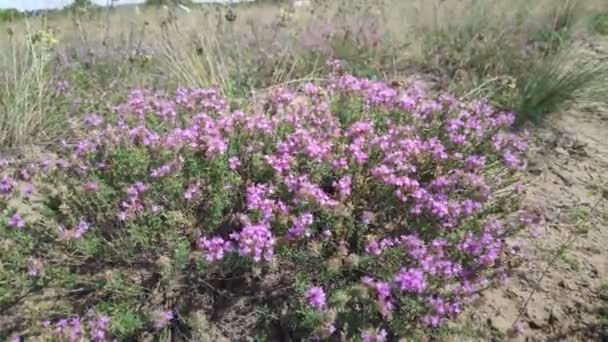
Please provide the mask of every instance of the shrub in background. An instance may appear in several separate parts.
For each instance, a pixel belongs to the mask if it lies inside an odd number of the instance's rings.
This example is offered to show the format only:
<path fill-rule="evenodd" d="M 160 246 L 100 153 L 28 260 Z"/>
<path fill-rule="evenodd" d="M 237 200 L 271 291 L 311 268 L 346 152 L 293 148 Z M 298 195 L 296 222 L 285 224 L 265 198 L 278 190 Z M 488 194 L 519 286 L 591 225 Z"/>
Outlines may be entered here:
<path fill-rule="evenodd" d="M 22 13 L 15 9 L 14 9 L 8 8 L 10 9 L 0 9 L 0 22 L 10 22 L 23 16 Z"/>

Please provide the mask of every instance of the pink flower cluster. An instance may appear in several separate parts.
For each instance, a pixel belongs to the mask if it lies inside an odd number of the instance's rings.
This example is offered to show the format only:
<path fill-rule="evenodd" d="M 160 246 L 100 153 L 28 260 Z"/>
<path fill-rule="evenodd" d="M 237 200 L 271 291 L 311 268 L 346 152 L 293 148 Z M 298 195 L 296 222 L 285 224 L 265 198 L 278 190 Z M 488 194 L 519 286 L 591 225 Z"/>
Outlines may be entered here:
<path fill-rule="evenodd" d="M 109 316 L 97 313 L 91 309 L 87 313 L 84 317 L 74 317 L 61 319 L 53 324 L 49 321 L 45 321 L 43 324 L 44 327 L 52 329 L 52 335 L 56 338 L 62 341 L 77 342 L 86 341 L 84 340 L 95 342 L 111 342 L 118 341 L 110 336 L 110 330 L 111 320 Z M 88 321 L 87 325 L 83 324 L 83 321 Z"/>
<path fill-rule="evenodd" d="M 293 221 L 293 225 L 289 229 L 287 233 L 287 239 L 294 239 L 311 236 L 309 230 L 308 232 L 308 227 L 313 224 L 314 219 L 313 215 L 308 212 L 301 214 Z"/>
<path fill-rule="evenodd" d="M 54 329 L 53 334 L 59 338 L 71 342 L 80 342 L 85 337 L 85 333 L 83 325 L 80 317 L 71 317 L 73 318 L 62 319 L 58 321 L 54 324 Z M 50 327 L 51 323 L 47 321 L 42 324 L 46 327 Z"/>
<path fill-rule="evenodd" d="M 60 240 L 76 240 L 81 239 L 90 228 L 90 224 L 82 218 L 77 225 L 72 229 L 66 229 L 60 225 L 57 228 L 57 233 Z"/>
<path fill-rule="evenodd" d="M 17 213 L 15 213 L 9 218 L 8 223 L 9 226 L 14 228 L 19 229 L 24 228 L 26 224 L 25 220 Z"/>
<path fill-rule="evenodd" d="M 144 210 L 143 195 L 148 190 L 149 186 L 141 182 L 137 182 L 126 189 L 127 198 L 119 204 L 120 209 L 117 214 L 120 221 L 123 221 L 135 218 L 139 214 Z"/>
<path fill-rule="evenodd" d="M 237 242 L 238 248 L 238 253 L 242 256 L 246 256 L 250 257 L 257 262 L 264 260 L 265 261 L 271 261 L 273 257 L 275 240 L 271 232 L 270 227 L 266 224 L 248 224 L 241 231 L 230 234 L 230 237 Z"/>
<path fill-rule="evenodd" d="M 424 274 L 421 269 L 401 269 L 395 276 L 395 281 L 401 290 L 405 292 L 420 293 L 424 291 L 426 287 L 426 283 Z"/>
<path fill-rule="evenodd" d="M 318 310 L 324 309 L 326 305 L 326 295 L 322 287 L 318 286 L 313 286 L 308 289 L 305 294 L 306 299 L 309 305 Z"/>
<path fill-rule="evenodd" d="M 365 285 L 369 287 L 375 291 L 376 303 L 377 308 L 380 314 L 384 317 L 390 317 L 395 307 L 394 305 L 392 293 L 391 284 L 387 282 L 380 281 L 376 281 L 372 278 L 367 276 L 360 281 Z"/>
<path fill-rule="evenodd" d="M 104 342 L 109 340 L 110 338 L 109 332 L 111 320 L 110 317 L 104 314 L 98 314 L 91 310 L 87 313 L 88 319 L 89 334 L 92 342 Z"/>
<path fill-rule="evenodd" d="M 202 236 L 198 241 L 198 248 L 204 251 L 205 253 L 206 260 L 210 262 L 222 260 L 226 253 L 233 251 L 233 246 L 231 242 L 227 241 L 220 237 L 214 237 L 209 239 Z"/>
<path fill-rule="evenodd" d="M 387 341 L 388 335 L 387 331 L 383 329 L 367 329 L 361 333 L 361 338 L 363 342 L 383 342 Z"/>

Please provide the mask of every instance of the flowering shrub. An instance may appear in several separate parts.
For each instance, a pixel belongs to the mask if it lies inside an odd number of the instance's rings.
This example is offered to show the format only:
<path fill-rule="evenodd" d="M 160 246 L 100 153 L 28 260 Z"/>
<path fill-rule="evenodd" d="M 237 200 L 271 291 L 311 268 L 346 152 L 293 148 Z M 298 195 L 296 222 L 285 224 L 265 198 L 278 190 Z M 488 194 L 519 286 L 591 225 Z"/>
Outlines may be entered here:
<path fill-rule="evenodd" d="M 222 291 L 234 291 L 229 282 L 216 279 L 246 279 L 255 289 L 269 283 L 264 279 L 279 278 L 290 284 L 280 295 L 282 306 L 267 303 L 296 338 L 340 336 L 367 341 L 386 341 L 419 329 L 436 328 L 458 315 L 472 298 L 493 280 L 507 275 L 518 250 L 506 238 L 538 218 L 519 209 L 517 174 L 524 166 L 525 139 L 509 131 L 514 115 L 496 110 L 484 101 L 464 102 L 447 94 L 429 94 L 420 87 L 401 88 L 341 73 L 337 62 L 329 79 L 323 84 L 307 83 L 295 91 L 280 88 L 269 94 L 266 104 L 253 102 L 244 111 L 230 106 L 229 101 L 212 89 L 179 89 L 171 96 L 139 89 L 105 115 L 93 114 L 84 120 L 85 133 L 78 142 L 65 144 L 62 152 L 41 162 L 44 204 L 40 218 L 23 217 L 9 208 L 2 234 L 12 239 L 42 233 L 45 238 L 28 245 L 30 275 L 49 285 L 69 254 L 68 273 L 77 279 L 101 268 L 105 270 L 85 304 L 93 306 L 132 308 L 112 319 L 112 330 L 128 317 L 138 322 L 147 319 L 149 324 L 135 324 L 133 331 L 111 330 L 114 335 L 169 328 L 196 307 L 194 298 L 204 291 L 205 278 Z M 0 186 L 3 195 L 10 196 L 17 184 L 11 174 L 5 174 Z M 148 301 L 157 289 L 167 288 L 176 300 Z M 137 284 L 132 274 L 137 269 L 148 270 L 144 280 Z M 16 268 L 28 273 L 28 260 L 16 264 Z M 51 256 L 40 253 L 42 249 L 55 251 Z"/>
<path fill-rule="evenodd" d="M 109 334 L 108 336 L 108 331 L 111 321 L 109 316 L 101 314 L 97 314 L 92 311 L 88 311 L 85 318 L 77 317 L 63 318 L 53 324 L 49 321 L 43 322 L 43 326 L 49 330 L 51 336 L 60 340 L 60 341 L 79 342 L 86 338 L 90 341 L 94 342 L 111 341 Z M 84 319 L 88 321 L 87 325 L 82 324 Z"/>

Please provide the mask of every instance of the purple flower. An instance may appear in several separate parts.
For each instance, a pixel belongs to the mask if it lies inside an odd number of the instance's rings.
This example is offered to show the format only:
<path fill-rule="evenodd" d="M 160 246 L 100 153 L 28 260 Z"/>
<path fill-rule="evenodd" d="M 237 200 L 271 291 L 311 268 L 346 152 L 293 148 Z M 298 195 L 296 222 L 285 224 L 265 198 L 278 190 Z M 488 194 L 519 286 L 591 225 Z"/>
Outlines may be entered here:
<path fill-rule="evenodd" d="M 28 272 L 27 272 L 29 276 L 33 277 L 37 277 L 41 275 L 43 271 L 44 266 L 42 260 L 37 258 L 30 257 L 27 262 Z"/>
<path fill-rule="evenodd" d="M 263 260 L 269 262 L 272 260 L 274 253 L 274 248 L 275 240 L 268 225 L 264 224 L 248 224 L 238 233 L 233 233 L 229 236 L 236 241 L 238 246 L 238 251 L 241 256 L 247 256 L 252 258 L 255 262 L 259 262 Z"/>
<path fill-rule="evenodd" d="M 66 229 L 62 226 L 60 224 L 57 228 L 58 235 L 61 240 L 76 240 L 81 239 L 84 235 L 90 228 L 90 224 L 82 218 L 77 225 L 77 226 L 72 229 Z"/>
<path fill-rule="evenodd" d="M 290 176 L 285 177 L 285 182 L 289 190 L 294 193 L 299 200 L 313 202 L 324 208 L 330 209 L 335 207 L 339 202 L 333 200 L 317 185 L 311 182 L 310 181 L 308 175 L 298 176 L 288 175 Z"/>
<path fill-rule="evenodd" d="M 513 325 L 507 332 L 507 334 L 510 338 L 514 338 L 518 336 L 521 336 L 525 330 L 525 325 L 520 321 L 519 321 Z"/>
<path fill-rule="evenodd" d="M 173 311 L 168 310 L 170 311 L 157 311 L 153 312 L 152 317 L 152 319 L 153 327 L 158 330 L 162 329 L 168 326 L 174 318 L 174 314 Z"/>
<path fill-rule="evenodd" d="M 89 223 L 82 219 L 81 219 L 76 227 L 74 237 L 77 239 L 81 238 L 89 229 L 90 227 Z"/>
<path fill-rule="evenodd" d="M 80 342 L 84 335 L 84 331 L 80 317 L 71 317 L 73 318 L 59 320 L 55 325 L 54 334 L 60 338 L 61 340 L 65 340 L 71 342 Z"/>
<path fill-rule="evenodd" d="M 93 342 L 105 342 L 109 340 L 109 332 L 111 320 L 110 317 L 104 314 L 96 314 L 93 310 L 89 310 L 88 314 L 89 318 L 89 333 Z"/>
<path fill-rule="evenodd" d="M 350 196 L 351 194 L 351 176 L 344 176 L 338 181 L 334 185 L 337 189 L 341 198 L 346 198 Z"/>
<path fill-rule="evenodd" d="M 191 184 L 190 184 L 184 193 L 184 197 L 187 201 L 191 201 L 195 199 L 200 193 L 200 182 L 196 182 Z"/>
<path fill-rule="evenodd" d="M 23 193 L 25 198 L 30 198 L 33 194 L 34 190 L 34 186 L 30 183 L 26 183 L 23 187 Z"/>
<path fill-rule="evenodd" d="M 367 329 L 361 333 L 361 337 L 363 342 L 383 342 L 387 341 L 387 339 L 388 333 L 383 329 Z"/>
<path fill-rule="evenodd" d="M 326 62 L 326 66 L 333 72 L 337 72 L 341 70 L 342 69 L 344 64 L 341 60 L 335 59 L 331 59 Z"/>
<path fill-rule="evenodd" d="M 446 321 L 448 317 L 454 316 L 460 313 L 461 311 L 460 303 L 457 301 L 447 301 L 440 297 L 436 296 L 428 297 L 426 301 L 431 311 L 427 316 L 423 317 L 423 322 L 429 326 L 436 327 L 442 324 Z"/>
<path fill-rule="evenodd" d="M 441 316 L 434 314 L 430 314 L 423 317 L 423 323 L 430 327 L 437 327 L 441 324 L 443 320 L 441 317 Z"/>
<path fill-rule="evenodd" d="M 85 192 L 92 193 L 94 193 L 98 191 L 98 186 L 96 182 L 94 181 L 90 181 L 84 184 L 84 188 Z"/>
<path fill-rule="evenodd" d="M 31 175 L 28 169 L 27 168 L 23 168 L 19 170 L 19 178 L 24 181 L 28 181 L 31 179 Z"/>
<path fill-rule="evenodd" d="M 320 310 L 324 309 L 326 305 L 326 295 L 322 287 L 318 286 L 313 286 L 308 289 L 305 294 L 306 300 L 310 306 L 314 307 L 315 309 Z"/>
<path fill-rule="evenodd" d="M 484 156 L 474 155 L 470 155 L 472 156 L 467 157 L 466 162 L 465 160 L 466 167 L 472 170 L 477 170 L 481 168 L 485 165 L 486 159 Z"/>
<path fill-rule="evenodd" d="M 149 175 L 153 178 L 160 178 L 172 175 L 178 172 L 181 168 L 184 162 L 184 158 L 182 156 L 178 156 L 176 159 L 169 162 L 153 170 Z"/>
<path fill-rule="evenodd" d="M 377 240 L 373 240 L 369 242 L 368 243 L 365 248 L 365 252 L 368 254 L 377 256 L 381 255 L 382 251 L 380 245 Z"/>
<path fill-rule="evenodd" d="M 259 210 L 262 214 L 262 221 L 266 222 L 270 220 L 273 216 L 274 212 L 278 210 L 278 203 L 270 198 L 274 192 L 274 188 L 270 185 L 264 184 L 256 184 L 249 186 L 246 190 L 246 202 L 248 210 Z"/>
<path fill-rule="evenodd" d="M 241 164 L 240 159 L 239 161 L 238 157 L 230 157 L 228 161 L 230 170 L 236 170 Z"/>
<path fill-rule="evenodd" d="M 12 194 L 16 184 L 14 180 L 10 178 L 6 175 L 3 175 L 1 180 L 0 181 L 0 195 L 2 195 L 6 197 L 10 196 Z"/>
<path fill-rule="evenodd" d="M 395 281 L 399 286 L 401 290 L 405 292 L 420 293 L 424 291 L 426 287 L 426 283 L 424 273 L 421 269 L 414 269 L 412 268 L 408 269 L 402 268 L 399 273 L 395 276 Z"/>
<path fill-rule="evenodd" d="M 86 124 L 90 127 L 96 127 L 100 126 L 103 122 L 104 121 L 102 117 L 98 115 L 94 114 L 91 114 L 87 116 L 84 118 Z"/>
<path fill-rule="evenodd" d="M 522 163 L 519 159 L 515 154 L 508 150 L 507 150 L 503 152 L 503 160 L 505 164 L 508 168 L 516 170 L 520 168 Z"/>
<path fill-rule="evenodd" d="M 203 250 L 206 254 L 205 256 L 207 261 L 212 262 L 222 260 L 225 254 L 233 250 L 232 242 L 227 241 L 220 237 L 214 237 L 210 239 L 203 237 L 199 239 L 197 244 L 199 249 Z"/>
<path fill-rule="evenodd" d="M 14 228 L 21 229 L 25 227 L 26 223 L 18 213 L 15 213 L 14 215 L 9 218 L 8 222 L 9 226 L 13 227 Z"/>
<path fill-rule="evenodd" d="M 364 211 L 361 216 L 361 222 L 365 224 L 370 224 L 374 223 L 376 215 L 373 212 L 369 211 Z"/>
<path fill-rule="evenodd" d="M 55 83 L 56 89 L 59 93 L 64 93 L 68 91 L 70 87 L 70 84 L 68 80 L 60 80 Z"/>
<path fill-rule="evenodd" d="M 389 283 L 385 282 L 376 282 L 375 285 L 376 290 L 379 298 L 384 299 L 388 298 L 391 294 L 390 289 L 391 289 Z"/>
<path fill-rule="evenodd" d="M 288 239 L 292 239 L 306 237 L 310 236 L 310 233 L 307 228 L 312 224 L 314 219 L 312 213 L 303 213 L 294 220 L 292 227 L 288 229 L 287 235 Z"/>

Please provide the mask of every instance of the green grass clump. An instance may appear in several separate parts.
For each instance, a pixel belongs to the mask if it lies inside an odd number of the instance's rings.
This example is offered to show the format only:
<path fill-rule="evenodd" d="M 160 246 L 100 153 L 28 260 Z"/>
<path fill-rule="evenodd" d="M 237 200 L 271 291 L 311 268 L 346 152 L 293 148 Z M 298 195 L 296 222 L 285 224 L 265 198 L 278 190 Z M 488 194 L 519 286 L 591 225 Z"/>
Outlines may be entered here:
<path fill-rule="evenodd" d="M 608 13 L 599 13 L 592 16 L 589 23 L 589 30 L 592 32 L 596 34 L 603 35 L 608 35 Z"/>
<path fill-rule="evenodd" d="M 608 64 L 596 57 L 576 49 L 573 51 L 565 51 L 540 63 L 531 70 L 527 76 L 519 80 L 518 85 L 520 96 L 520 100 L 516 107 L 519 123 L 529 121 L 539 124 L 547 114 L 561 110 L 565 105 L 575 103 L 583 107 L 586 103 L 605 103 L 608 99 L 608 85 L 606 81 L 608 77 Z"/>

